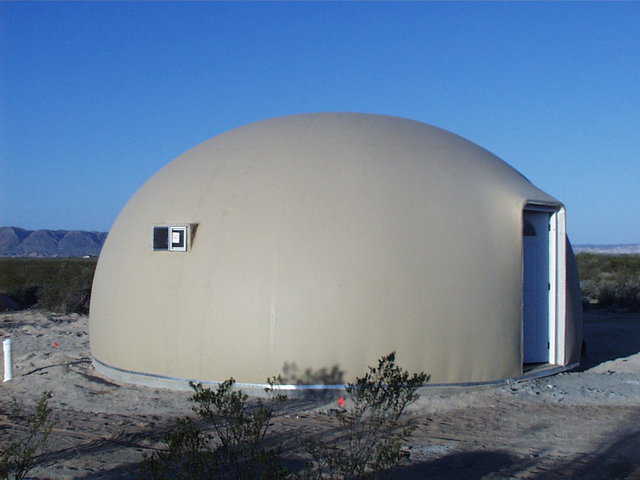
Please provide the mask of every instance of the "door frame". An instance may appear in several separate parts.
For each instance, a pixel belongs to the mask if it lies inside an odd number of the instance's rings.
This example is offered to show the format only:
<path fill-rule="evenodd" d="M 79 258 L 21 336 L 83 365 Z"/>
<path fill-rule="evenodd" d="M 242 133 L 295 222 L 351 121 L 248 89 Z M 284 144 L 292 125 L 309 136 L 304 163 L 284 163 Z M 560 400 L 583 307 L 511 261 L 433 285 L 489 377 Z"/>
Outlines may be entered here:
<path fill-rule="evenodd" d="M 541 204 L 531 202 L 524 206 L 522 214 L 523 223 L 525 211 L 538 212 L 545 212 L 549 214 L 549 277 L 549 309 L 548 314 L 549 330 L 549 354 L 548 363 L 556 365 L 565 365 L 566 311 L 566 218 L 564 206 Z M 521 360 L 524 361 L 524 243 L 522 239 L 522 279 L 521 334 Z"/>

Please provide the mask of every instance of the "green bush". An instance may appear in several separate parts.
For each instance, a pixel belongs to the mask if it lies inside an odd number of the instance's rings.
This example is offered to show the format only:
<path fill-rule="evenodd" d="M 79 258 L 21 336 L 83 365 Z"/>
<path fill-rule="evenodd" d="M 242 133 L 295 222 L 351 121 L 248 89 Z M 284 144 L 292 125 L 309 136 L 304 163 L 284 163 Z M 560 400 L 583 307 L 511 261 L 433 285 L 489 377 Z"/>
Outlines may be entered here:
<path fill-rule="evenodd" d="M 234 389 L 235 380 L 231 378 L 219 384 L 215 390 L 192 382 L 194 393 L 190 400 L 195 403 L 193 410 L 198 416 L 199 422 L 187 417 L 178 419 L 174 427 L 165 439 L 166 449 L 155 453 L 145 461 L 144 468 L 153 479 L 208 479 L 215 478 L 248 479 L 260 478 L 264 480 L 286 478 L 289 474 L 281 465 L 279 448 L 267 448 L 264 441 L 274 415 L 276 403 L 284 401 L 286 397 L 274 394 L 273 386 L 277 379 L 269 379 L 271 387 L 265 390 L 272 395 L 268 402 L 260 399 L 251 405 L 248 397 L 244 392 Z"/>
<path fill-rule="evenodd" d="M 0 293 L 5 293 L 11 297 L 24 308 L 35 307 L 61 313 L 70 313 L 74 312 L 84 314 L 88 313 L 93 278 L 96 265 L 96 259 L 67 258 L 63 259 L 57 258 L 0 258 Z"/>
<path fill-rule="evenodd" d="M 640 255 L 610 255 L 581 253 L 576 256 L 578 264 L 583 301 L 586 306 L 594 305 L 600 307 L 609 307 L 624 308 L 636 311 L 640 310 Z"/>
<path fill-rule="evenodd" d="M 178 420 L 165 438 L 165 448 L 148 457 L 144 464 L 144 470 L 153 480 L 230 478 L 237 479 L 283 479 L 360 478 L 390 469 L 399 464 L 403 457 L 402 448 L 415 429 L 414 424 L 400 420 L 407 406 L 418 399 L 417 389 L 430 380 L 426 373 L 411 374 L 395 365 L 395 352 L 380 358 L 377 367 L 369 367 L 368 372 L 347 387 L 349 407 L 338 411 L 335 417 L 337 424 L 337 438 L 333 435 L 328 439 L 310 439 L 298 442 L 304 447 L 299 451 L 285 453 L 300 457 L 304 466 L 297 472 L 288 471 L 283 462 L 284 449 L 267 436 L 279 402 L 286 400 L 285 396 L 275 394 L 280 379 L 269 379 L 271 399 L 250 402 L 246 394 L 233 388 L 235 381 L 230 379 L 218 385 L 215 390 L 192 383 L 195 419 L 185 417 Z"/>
<path fill-rule="evenodd" d="M 379 358 L 378 367 L 369 367 L 368 372 L 362 377 L 357 378 L 356 382 L 347 386 L 347 394 L 351 404 L 350 408 L 337 413 L 340 435 L 330 442 L 307 441 L 307 450 L 315 461 L 311 471 L 314 478 L 361 478 L 371 473 L 382 472 L 397 466 L 402 458 L 402 448 L 415 429 L 415 424 L 400 421 L 406 407 L 418 399 L 417 389 L 429 381 L 430 376 L 423 372 L 411 375 L 395 364 L 395 352 Z"/>
<path fill-rule="evenodd" d="M 48 405 L 48 401 L 51 396 L 50 392 L 44 392 L 39 399 L 34 413 L 24 416 L 20 405 L 15 402 L 15 410 L 11 416 L 26 422 L 26 434 L 12 441 L 0 450 L 0 480 L 6 480 L 10 479 L 17 480 L 24 479 L 35 465 L 38 455 L 44 452 L 54 424 L 51 418 L 51 410 Z"/>

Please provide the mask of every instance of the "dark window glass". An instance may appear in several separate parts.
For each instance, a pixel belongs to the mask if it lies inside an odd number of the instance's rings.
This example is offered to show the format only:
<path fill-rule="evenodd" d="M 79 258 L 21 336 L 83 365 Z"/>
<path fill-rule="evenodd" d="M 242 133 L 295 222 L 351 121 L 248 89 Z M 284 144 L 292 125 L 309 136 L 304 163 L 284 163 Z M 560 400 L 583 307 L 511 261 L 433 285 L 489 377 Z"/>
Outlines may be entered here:
<path fill-rule="evenodd" d="M 169 231 L 168 227 L 154 227 L 153 234 L 153 250 L 168 250 L 168 231 Z"/>

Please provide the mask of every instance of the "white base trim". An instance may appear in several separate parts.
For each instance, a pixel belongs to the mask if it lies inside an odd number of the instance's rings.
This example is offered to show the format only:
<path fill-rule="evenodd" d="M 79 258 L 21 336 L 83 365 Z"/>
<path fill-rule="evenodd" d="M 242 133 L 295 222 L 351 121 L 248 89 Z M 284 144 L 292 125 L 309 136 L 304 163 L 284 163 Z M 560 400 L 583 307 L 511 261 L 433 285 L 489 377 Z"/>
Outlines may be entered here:
<path fill-rule="evenodd" d="M 206 385 L 219 385 L 222 381 L 210 381 L 166 376 L 132 371 L 108 365 L 93 357 L 92 362 L 96 371 L 102 375 L 118 382 L 145 386 L 153 388 L 165 388 L 175 390 L 191 391 L 190 382 Z M 491 381 L 451 383 L 425 384 L 420 388 L 435 388 L 439 387 L 454 388 L 484 386 L 495 386 L 547 376 L 554 375 L 577 367 L 579 363 L 564 366 L 550 365 L 522 375 L 517 377 L 513 377 Z M 301 392 L 315 391 L 320 392 L 330 390 L 340 391 L 346 389 L 347 385 L 342 384 L 328 385 L 289 385 L 278 385 L 274 389 L 279 390 Z M 268 384 L 246 383 L 235 383 L 236 388 L 244 389 L 249 395 L 265 395 L 264 389 L 270 386 Z"/>

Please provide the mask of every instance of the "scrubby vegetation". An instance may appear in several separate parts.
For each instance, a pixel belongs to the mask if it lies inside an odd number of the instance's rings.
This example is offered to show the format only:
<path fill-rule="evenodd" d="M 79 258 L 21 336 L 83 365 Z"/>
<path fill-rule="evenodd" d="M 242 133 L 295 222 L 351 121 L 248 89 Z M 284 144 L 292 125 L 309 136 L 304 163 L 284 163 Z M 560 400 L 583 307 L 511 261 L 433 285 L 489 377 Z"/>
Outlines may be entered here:
<path fill-rule="evenodd" d="M 640 255 L 611 255 L 584 253 L 579 253 L 577 258 L 583 302 L 586 307 L 605 307 L 622 308 L 636 311 L 640 310 Z"/>
<path fill-rule="evenodd" d="M 213 390 L 200 384 L 191 384 L 195 394 L 190 398 L 194 404 L 193 411 L 198 415 L 198 421 L 188 417 L 178 419 L 174 427 L 165 438 L 166 450 L 156 452 L 146 460 L 144 467 L 152 479 L 207 479 L 211 478 L 248 479 L 260 478 L 269 479 L 286 478 L 286 473 L 279 460 L 279 448 L 265 446 L 265 438 L 275 412 L 276 403 L 284 401 L 285 397 L 275 394 L 267 401 L 260 399 L 252 405 L 244 392 L 234 389 L 235 380 L 231 378 L 220 384 Z M 273 388 L 268 388 L 267 393 L 274 393 Z"/>
<path fill-rule="evenodd" d="M 97 261 L 95 258 L 0 258 L 0 294 L 5 294 L 12 298 L 21 308 L 35 307 L 61 313 L 88 313 L 93 277 Z M 586 253 L 579 253 L 577 257 L 584 306 L 589 307 L 622 308 L 636 311 L 640 310 L 640 255 L 627 254 L 623 255 L 613 255 Z"/>
<path fill-rule="evenodd" d="M 40 398 L 33 413 L 25 414 L 20 403 L 14 402 L 13 412 L 8 417 L 21 423 L 25 430 L 23 434 L 18 436 L 0 450 L 0 480 L 23 480 L 37 463 L 38 456 L 44 452 L 47 446 L 48 440 L 54 425 L 51 415 L 52 411 L 48 404 L 50 393 L 45 391 Z"/>
<path fill-rule="evenodd" d="M 430 379 L 426 373 L 410 374 L 395 364 L 395 352 L 380 358 L 377 367 L 369 367 L 368 372 L 346 388 L 347 400 L 340 398 L 339 409 L 334 410 L 335 428 L 329 437 L 309 437 L 303 432 L 296 432 L 300 439 L 298 451 L 285 451 L 283 445 L 268 435 L 274 417 L 278 411 L 278 405 L 286 400 L 285 396 L 278 393 L 278 379 L 268 379 L 270 399 L 251 402 L 246 394 L 234 388 L 234 379 L 229 379 L 213 390 L 198 384 L 192 384 L 194 392 L 191 398 L 197 418 L 185 417 L 178 420 L 165 439 L 166 448 L 147 458 L 144 466 L 145 473 L 154 480 L 179 478 L 200 479 L 222 478 L 245 479 L 342 479 L 371 478 L 398 465 L 403 458 L 402 449 L 414 430 L 413 424 L 401 418 L 407 406 L 418 400 L 417 389 Z M 290 462 L 294 456 L 299 469 L 289 469 L 285 456 Z"/>
<path fill-rule="evenodd" d="M 9 296 L 22 308 L 36 307 L 59 313 L 88 313 L 93 277 L 97 260 L 96 258 L 36 258 L 0 258 L 0 292 Z"/>
<path fill-rule="evenodd" d="M 340 434 L 336 441 L 329 442 L 307 441 L 307 450 L 313 459 L 313 464 L 310 471 L 312 478 L 362 478 L 371 473 L 384 472 L 398 465 L 402 459 L 403 453 L 402 449 L 415 429 L 415 425 L 400 420 L 407 406 L 418 400 L 417 389 L 429 381 L 429 376 L 423 372 L 411 375 L 395 364 L 395 352 L 380 358 L 377 367 L 369 367 L 368 372 L 346 388 L 347 395 L 350 399 L 351 407 L 337 413 Z"/>

